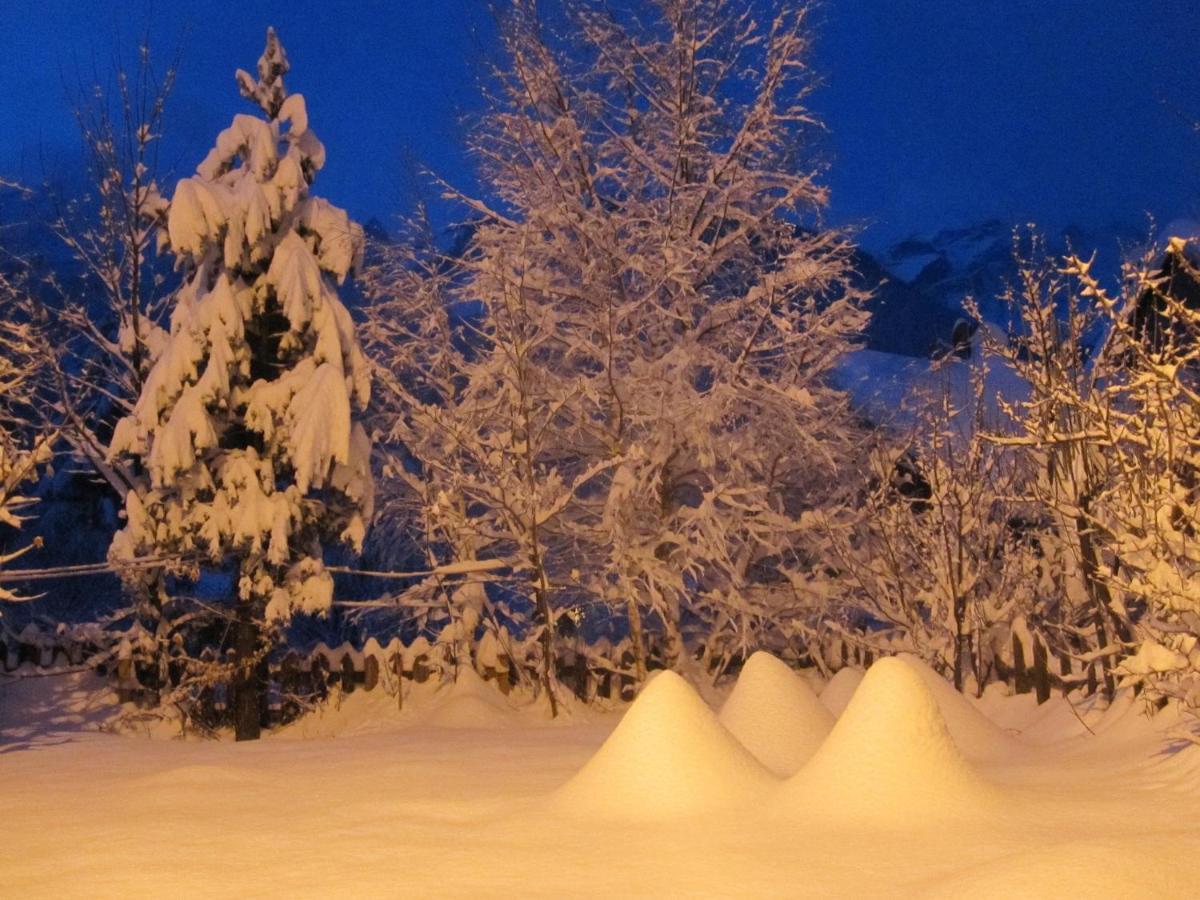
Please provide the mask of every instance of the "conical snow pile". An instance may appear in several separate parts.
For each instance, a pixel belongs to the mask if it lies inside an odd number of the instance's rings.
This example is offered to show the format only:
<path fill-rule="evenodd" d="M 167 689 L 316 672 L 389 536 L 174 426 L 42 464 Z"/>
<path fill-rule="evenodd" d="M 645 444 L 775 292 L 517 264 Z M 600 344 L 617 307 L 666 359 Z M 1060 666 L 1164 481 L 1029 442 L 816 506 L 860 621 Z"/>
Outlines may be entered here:
<path fill-rule="evenodd" d="M 792 775 L 814 754 L 833 726 L 834 719 L 801 676 L 771 654 L 760 651 L 753 654 L 744 666 L 733 691 L 721 709 L 719 720 L 763 765 L 776 774 L 785 777 Z"/>
<path fill-rule="evenodd" d="M 932 694 L 941 712 L 950 735 L 965 757 L 974 760 L 985 760 L 1007 755 L 1020 748 L 1018 743 L 974 706 L 968 698 L 956 690 L 952 684 L 919 658 L 910 654 L 902 654 L 899 658 L 921 677 Z"/>
<path fill-rule="evenodd" d="M 897 658 L 884 658 L 872 666 L 823 745 L 805 767 L 785 784 L 781 797 L 790 811 L 860 824 L 901 825 L 977 813 L 992 802 L 996 792 L 971 769 L 952 740 L 933 695 L 916 670 Z"/>
<path fill-rule="evenodd" d="M 821 703 L 836 717 L 840 716 L 847 706 L 862 680 L 864 675 L 862 670 L 850 667 L 839 669 L 820 694 Z"/>
<path fill-rule="evenodd" d="M 451 729 L 487 729 L 513 725 L 515 711 L 494 686 L 488 684 L 469 666 L 463 666 L 458 671 L 456 681 L 448 688 L 442 688 L 437 697 L 437 704 L 426 719 L 425 724 L 435 727 Z"/>
<path fill-rule="evenodd" d="M 575 814 L 645 820 L 694 815 L 718 809 L 755 803 L 776 783 L 760 765 L 717 720 L 715 715 L 691 686 L 674 672 L 662 672 L 649 681 L 609 738 L 579 772 L 555 794 L 555 803 Z"/>

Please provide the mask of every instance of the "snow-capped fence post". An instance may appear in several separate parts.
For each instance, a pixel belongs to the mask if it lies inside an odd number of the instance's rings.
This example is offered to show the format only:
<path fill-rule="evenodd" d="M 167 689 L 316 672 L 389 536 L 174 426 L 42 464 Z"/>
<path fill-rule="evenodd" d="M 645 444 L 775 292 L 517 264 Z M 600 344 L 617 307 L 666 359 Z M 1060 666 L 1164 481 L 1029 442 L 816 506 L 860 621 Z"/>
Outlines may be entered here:
<path fill-rule="evenodd" d="M 1033 676 L 1038 705 L 1048 702 L 1050 696 L 1050 682 L 1048 668 L 1048 654 L 1045 644 L 1040 635 L 1035 635 L 1033 643 Z"/>
<path fill-rule="evenodd" d="M 122 639 L 118 649 L 117 672 L 117 686 L 118 702 L 124 703 L 132 702 L 136 699 L 140 686 L 137 682 L 131 645 L 127 639 Z"/>
<path fill-rule="evenodd" d="M 632 702 L 636 695 L 636 683 L 633 677 L 627 674 L 635 663 L 634 653 L 631 647 L 627 647 L 620 655 L 621 672 L 616 676 L 619 687 L 619 698 L 626 702 Z"/>
<path fill-rule="evenodd" d="M 1068 695 L 1072 686 L 1072 665 L 1070 657 L 1064 653 L 1059 658 L 1062 693 L 1064 697 Z"/>
<path fill-rule="evenodd" d="M 280 680 L 280 672 L 276 669 L 268 682 L 266 703 L 269 724 L 273 727 L 280 725 L 283 718 L 283 690 Z"/>
<path fill-rule="evenodd" d="M 351 653 L 347 651 L 342 656 L 340 662 L 340 678 L 342 690 L 347 694 L 354 692 L 356 681 L 356 671 L 353 657 Z"/>
<path fill-rule="evenodd" d="M 492 665 L 485 665 L 481 674 L 485 681 L 493 682 L 502 694 L 507 695 L 511 689 L 510 673 L 511 667 L 507 656 L 501 653 L 496 655 Z"/>
<path fill-rule="evenodd" d="M 1012 637 L 1013 665 L 1013 694 L 1024 694 L 1030 691 L 1029 677 L 1025 659 L 1024 645 L 1019 635 L 1015 631 Z"/>
<path fill-rule="evenodd" d="M 324 696 L 326 692 L 329 673 L 329 667 L 326 659 L 322 653 L 314 653 L 309 659 L 309 674 L 313 691 L 320 696 Z"/>
<path fill-rule="evenodd" d="M 557 666 L 558 670 L 568 675 L 571 692 L 581 701 L 588 702 L 588 688 L 590 677 L 587 658 L 585 654 L 576 650 L 566 650 L 560 655 Z"/>
<path fill-rule="evenodd" d="M 428 656 L 422 653 L 414 658 L 411 672 L 413 681 L 418 684 L 424 684 L 429 678 L 431 673 L 431 669 L 428 663 Z"/>
<path fill-rule="evenodd" d="M 282 693 L 288 700 L 288 708 L 294 708 L 294 700 L 301 692 L 301 667 L 299 654 L 294 650 L 289 650 L 280 662 L 278 676 Z"/>
<path fill-rule="evenodd" d="M 378 684 L 380 672 L 379 660 L 374 654 L 364 656 L 363 661 L 363 686 L 365 691 L 373 691 Z"/>
<path fill-rule="evenodd" d="M 40 664 L 40 653 L 39 646 L 41 638 L 39 629 L 31 622 L 20 633 L 18 637 L 18 664 L 30 663 L 36 666 Z"/>
<path fill-rule="evenodd" d="M 65 655 L 69 665 L 74 666 L 78 666 L 82 664 L 84 657 L 84 646 L 82 641 L 72 635 L 66 642 Z"/>
<path fill-rule="evenodd" d="M 404 681 L 405 672 L 404 665 L 404 658 L 402 652 L 396 651 L 389 656 L 389 668 L 394 675 L 396 680 L 396 686 L 397 708 L 403 710 Z"/>

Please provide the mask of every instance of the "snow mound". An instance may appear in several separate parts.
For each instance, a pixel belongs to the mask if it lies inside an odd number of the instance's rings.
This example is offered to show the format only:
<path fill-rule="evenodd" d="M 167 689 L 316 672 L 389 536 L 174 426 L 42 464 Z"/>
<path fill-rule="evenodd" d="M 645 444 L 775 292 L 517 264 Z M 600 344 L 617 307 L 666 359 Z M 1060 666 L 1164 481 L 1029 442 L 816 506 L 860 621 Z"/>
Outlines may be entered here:
<path fill-rule="evenodd" d="M 486 682 L 468 665 L 459 668 L 456 680 L 451 687 L 441 692 L 435 700 L 436 704 L 422 723 L 434 727 L 453 729 L 491 729 L 514 725 L 516 711 L 504 699 L 497 689 Z"/>
<path fill-rule="evenodd" d="M 403 718 L 395 695 L 380 687 L 373 691 L 357 690 L 349 694 L 337 692 L 314 710 L 272 732 L 272 738 L 294 740 L 345 737 L 398 729 Z"/>
<path fill-rule="evenodd" d="M 833 726 L 834 718 L 802 677 L 773 655 L 760 651 L 753 654 L 744 665 L 734 689 L 720 711 L 719 720 L 767 769 L 783 777 L 791 776 L 814 754 Z"/>
<path fill-rule="evenodd" d="M 856 823 L 904 826 L 936 818 L 957 817 L 984 810 L 995 797 L 995 790 L 978 777 L 961 755 L 948 732 L 936 700 L 920 675 L 902 660 L 885 657 L 872 666 L 824 744 L 804 768 L 785 783 L 781 799 L 790 810 L 810 814 L 817 810 L 832 818 Z"/>
<path fill-rule="evenodd" d="M 715 715 L 691 685 L 674 672 L 664 671 L 652 677 L 605 743 L 568 783 L 555 793 L 555 804 L 576 814 L 633 819 L 657 819 L 694 815 L 733 805 L 752 803 L 776 782 L 718 721 Z"/>
<path fill-rule="evenodd" d="M 864 677 L 863 671 L 856 668 L 846 667 L 838 671 L 832 678 L 820 694 L 820 700 L 835 717 L 840 716 L 847 706 Z"/>
<path fill-rule="evenodd" d="M 917 657 L 909 654 L 902 654 L 899 658 L 920 676 L 933 696 L 941 712 L 949 732 L 955 743 L 968 759 L 992 759 L 1010 754 L 1020 748 L 1020 744 L 1011 736 L 990 720 L 965 696 L 958 691 L 938 673 Z"/>

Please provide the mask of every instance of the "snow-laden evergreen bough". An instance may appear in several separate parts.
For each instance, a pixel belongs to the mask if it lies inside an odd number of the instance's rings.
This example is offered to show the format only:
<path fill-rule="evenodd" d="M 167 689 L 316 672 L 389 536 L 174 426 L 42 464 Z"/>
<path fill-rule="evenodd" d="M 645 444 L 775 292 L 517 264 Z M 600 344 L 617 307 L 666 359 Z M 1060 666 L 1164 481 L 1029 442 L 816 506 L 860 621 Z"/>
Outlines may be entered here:
<path fill-rule="evenodd" d="M 128 454 L 141 462 L 144 483 L 126 496 L 127 523 L 114 539 L 110 555 L 117 561 L 145 555 L 168 555 L 236 571 L 240 655 L 245 661 L 256 655 L 258 625 L 288 618 L 296 611 L 320 613 L 331 607 L 333 582 L 323 563 L 323 549 L 332 541 L 360 549 L 373 504 L 369 438 L 356 419 L 369 402 L 370 380 L 350 316 L 335 289 L 361 261 L 362 231 L 344 212 L 308 191 L 325 158 L 325 149 L 309 127 L 304 97 L 285 92 L 286 54 L 272 30 L 256 76 L 238 71 L 240 92 L 266 115 L 237 115 L 192 177 L 181 180 L 171 200 L 165 239 L 185 277 L 174 299 L 169 339 L 149 374 L 133 413 L 117 423 L 109 454 Z"/>

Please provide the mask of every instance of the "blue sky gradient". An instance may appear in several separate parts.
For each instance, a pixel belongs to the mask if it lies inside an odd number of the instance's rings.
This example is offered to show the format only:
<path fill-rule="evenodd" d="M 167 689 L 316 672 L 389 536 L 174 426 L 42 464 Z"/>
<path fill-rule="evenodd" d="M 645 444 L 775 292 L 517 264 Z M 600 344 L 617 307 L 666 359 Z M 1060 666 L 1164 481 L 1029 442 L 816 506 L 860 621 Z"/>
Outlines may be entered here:
<path fill-rule="evenodd" d="M 825 83 L 812 102 L 828 125 L 834 222 L 862 225 L 868 246 L 995 217 L 1059 228 L 1071 223 L 1102 231 L 1114 226 L 1144 228 L 1148 211 L 1162 222 L 1181 216 L 1200 217 L 1200 96 L 1194 59 L 1200 44 L 1200 11 L 1191 0 L 825 0 L 815 16 L 820 25 L 814 66 Z M 317 190 L 361 218 L 389 219 L 423 190 L 413 176 L 417 163 L 429 164 L 455 183 L 471 186 L 470 165 L 462 150 L 462 115 L 480 109 L 476 81 L 481 51 L 490 41 L 490 21 L 482 0 L 398 0 L 394 2 L 284 2 L 133 0 L 94 3 L 77 0 L 7 0 L 0 10 L 0 174 L 34 183 L 70 169 L 80 150 L 67 95 L 80 78 L 107 77 L 115 58 L 129 59 L 147 28 L 160 60 L 182 45 L 182 67 L 169 115 L 163 157 L 177 176 L 189 173 L 233 114 L 245 108 L 232 80 L 235 67 L 253 68 L 267 24 L 276 24 L 294 65 L 289 85 L 306 95 L 314 128 L 326 143 L 330 158 Z"/>

